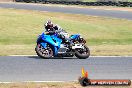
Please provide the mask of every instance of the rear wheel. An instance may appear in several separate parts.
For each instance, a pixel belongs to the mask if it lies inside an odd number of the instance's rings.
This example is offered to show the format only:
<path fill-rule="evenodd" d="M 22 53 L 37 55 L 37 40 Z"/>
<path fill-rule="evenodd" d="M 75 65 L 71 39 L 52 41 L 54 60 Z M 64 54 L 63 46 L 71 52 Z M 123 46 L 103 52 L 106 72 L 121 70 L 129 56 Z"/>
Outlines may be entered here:
<path fill-rule="evenodd" d="M 36 48 L 35 49 L 36 52 L 38 56 L 39 56 L 46 59 L 51 58 L 53 55 L 53 50 L 52 49 L 48 44 L 46 48 L 42 48 L 44 47 L 40 44 L 37 44 Z"/>
<path fill-rule="evenodd" d="M 76 49 L 75 53 L 76 54 L 74 55 L 80 59 L 87 59 L 90 55 L 90 50 L 89 49 L 85 44 L 83 49 Z"/>

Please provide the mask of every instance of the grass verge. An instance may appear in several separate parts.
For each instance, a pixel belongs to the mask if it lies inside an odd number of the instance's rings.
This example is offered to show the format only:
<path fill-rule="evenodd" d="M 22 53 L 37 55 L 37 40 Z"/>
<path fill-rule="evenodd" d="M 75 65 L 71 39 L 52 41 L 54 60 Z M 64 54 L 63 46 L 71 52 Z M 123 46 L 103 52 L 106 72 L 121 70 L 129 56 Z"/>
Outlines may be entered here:
<path fill-rule="evenodd" d="M 0 8 L 0 55 L 19 54 L 35 54 L 34 50 L 35 44 L 36 39 L 39 33 L 40 34 L 43 30 L 43 24 L 48 18 L 52 19 L 54 23 L 58 24 L 67 31 L 71 34 L 79 33 L 86 39 L 88 43 L 87 43 L 91 49 L 91 54 L 94 55 L 132 55 L 131 50 L 132 52 L 132 29 L 131 31 L 132 25 L 132 21 L 123 19 L 117 19 L 105 17 L 90 16 L 86 15 L 74 14 L 68 14 L 60 13 L 46 12 L 32 11 L 26 10 L 6 9 L 4 9 Z"/>
<path fill-rule="evenodd" d="M 112 55 L 117 56 L 132 56 L 132 45 L 95 45 L 93 46 L 89 46 L 89 47 L 91 51 L 91 55 L 94 56 L 114 56 Z M 34 55 L 36 54 L 34 48 L 35 50 L 35 44 L 31 44 L 27 45 L 0 45 L 0 53 L 1 51 L 0 55 L 4 56 L 11 55 Z"/>

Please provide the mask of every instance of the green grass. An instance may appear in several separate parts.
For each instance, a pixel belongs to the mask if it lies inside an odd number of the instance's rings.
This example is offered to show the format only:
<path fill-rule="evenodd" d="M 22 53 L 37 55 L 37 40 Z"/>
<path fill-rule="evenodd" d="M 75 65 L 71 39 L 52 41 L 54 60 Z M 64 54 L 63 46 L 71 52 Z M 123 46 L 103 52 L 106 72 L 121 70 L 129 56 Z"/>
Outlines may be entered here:
<path fill-rule="evenodd" d="M 3 48 L 6 50 L 7 48 L 3 46 L 8 46 L 10 52 L 11 51 L 16 49 L 10 46 L 15 45 L 20 45 L 20 53 L 17 53 L 17 50 L 13 53 L 10 54 L 35 54 L 34 52 L 30 53 L 27 52 L 34 51 L 34 48 L 37 37 L 43 31 L 43 25 L 45 21 L 49 19 L 49 18 L 53 20 L 54 23 L 58 24 L 67 31 L 71 34 L 79 33 L 87 40 L 87 44 L 91 46 L 99 46 L 104 47 L 102 46 L 107 45 L 111 47 L 117 45 L 122 45 L 122 47 L 125 45 L 129 45 L 131 48 L 132 42 L 132 21 L 120 19 L 116 19 L 103 17 L 90 16 L 84 15 L 78 15 L 68 14 L 58 13 L 46 12 L 32 11 L 22 10 L 8 9 L 4 9 L 0 8 L 0 52 L 1 54 L 0 55 L 7 55 L 11 53 L 6 52 L 2 53 Z M 22 53 L 22 51 L 26 50 L 29 45 L 30 49 L 25 52 L 27 53 Z M 92 55 L 99 55 L 97 52 L 97 54 L 93 53 Z M 112 54 L 115 55 L 120 55 L 120 53 L 116 54 Z M 124 48 L 124 49 L 129 47 L 128 46 Z M 109 52 L 108 54 L 105 55 L 109 55 Z M 125 53 L 126 55 L 128 54 L 126 53 Z"/>
<path fill-rule="evenodd" d="M 132 0 L 127 0 L 130 2 L 132 2 Z"/>

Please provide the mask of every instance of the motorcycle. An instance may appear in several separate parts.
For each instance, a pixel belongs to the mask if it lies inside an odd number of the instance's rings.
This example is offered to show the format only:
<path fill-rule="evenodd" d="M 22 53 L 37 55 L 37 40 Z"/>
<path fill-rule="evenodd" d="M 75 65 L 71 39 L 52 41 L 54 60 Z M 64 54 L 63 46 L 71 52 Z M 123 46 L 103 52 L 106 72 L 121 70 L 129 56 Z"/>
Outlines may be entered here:
<path fill-rule="evenodd" d="M 90 56 L 90 52 L 89 48 L 85 45 L 86 43 L 86 41 L 78 34 L 71 35 L 70 37 L 67 37 L 68 33 L 63 30 L 58 30 L 60 31 L 54 31 L 56 32 L 52 35 L 47 34 L 43 33 L 40 35 L 39 35 L 36 43 L 37 43 L 35 50 L 38 56 L 42 58 L 49 59 L 47 58 L 58 57 L 71 57 L 75 56 L 80 59 L 85 59 L 89 57 Z M 65 40 L 66 38 L 67 40 L 67 41 Z"/>

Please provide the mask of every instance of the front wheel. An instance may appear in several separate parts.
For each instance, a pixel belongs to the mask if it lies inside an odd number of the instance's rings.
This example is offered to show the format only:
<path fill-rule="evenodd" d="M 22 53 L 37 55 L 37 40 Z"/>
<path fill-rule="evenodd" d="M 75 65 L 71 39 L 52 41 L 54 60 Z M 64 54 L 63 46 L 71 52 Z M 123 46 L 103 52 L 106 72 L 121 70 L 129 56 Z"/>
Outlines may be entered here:
<path fill-rule="evenodd" d="M 46 48 L 42 48 L 44 47 L 40 44 L 37 44 L 36 48 L 35 49 L 36 52 L 38 56 L 42 57 L 43 58 L 48 59 L 52 57 L 53 55 L 53 50 L 52 49 L 48 44 Z"/>
<path fill-rule="evenodd" d="M 79 58 L 80 59 L 87 59 L 90 55 L 90 50 L 89 49 L 85 44 L 83 49 L 76 49 L 75 52 L 75 56 Z"/>

